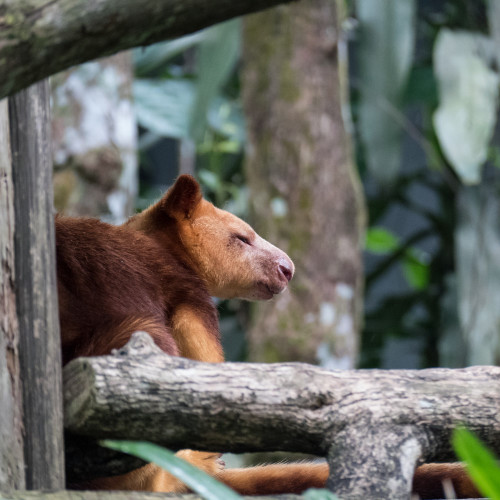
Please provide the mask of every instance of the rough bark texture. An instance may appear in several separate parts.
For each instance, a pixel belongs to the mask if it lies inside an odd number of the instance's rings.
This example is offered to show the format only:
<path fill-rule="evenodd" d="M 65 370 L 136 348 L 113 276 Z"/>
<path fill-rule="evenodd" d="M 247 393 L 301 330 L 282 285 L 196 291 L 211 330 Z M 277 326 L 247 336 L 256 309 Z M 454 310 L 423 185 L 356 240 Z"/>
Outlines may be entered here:
<path fill-rule="evenodd" d="M 303 364 L 272 365 L 227 363 L 222 366 L 169 357 L 160 351 L 143 332 L 135 335 L 127 346 L 111 356 L 73 360 L 65 369 L 65 424 L 68 430 L 88 436 L 149 440 L 177 449 L 183 447 L 236 452 L 282 450 L 327 455 L 331 471 L 328 487 L 343 498 L 409 498 L 414 467 L 422 461 L 451 460 L 455 458 L 450 445 L 451 432 L 458 423 L 465 425 L 496 450 L 500 447 L 500 367 L 476 367 L 458 370 L 434 369 L 419 371 L 401 370 L 329 371 Z"/>
<path fill-rule="evenodd" d="M 118 2 L 109 0 L 97 0 L 90 2 L 86 0 L 6 0 L 0 6 L 0 98 L 13 93 L 43 78 L 61 71 L 71 66 L 114 53 L 134 46 L 147 45 L 169 38 L 174 38 L 228 19 L 267 8 L 288 0 L 240 0 L 236 1 L 216 0 L 209 2 L 202 0 L 172 0 L 168 1 L 148 0 L 122 0 Z"/>
<path fill-rule="evenodd" d="M 329 368 L 353 368 L 357 358 L 362 289 L 361 241 L 364 225 L 362 193 L 343 116 L 348 116 L 348 101 L 345 97 L 347 71 L 340 25 L 342 17 L 334 2 L 329 0 L 309 0 L 248 17 L 244 23 L 244 97 L 249 135 L 247 170 L 254 224 L 259 233 L 285 250 L 295 262 L 297 270 L 289 292 L 268 303 L 256 305 L 254 323 L 250 333 L 251 359 L 262 361 L 298 360 L 318 363 Z"/>
<path fill-rule="evenodd" d="M 55 249 L 52 184 L 52 157 L 50 147 L 50 120 L 48 83 L 44 81 L 31 87 L 9 99 L 9 107 L 14 193 L 15 221 L 15 268 L 17 288 L 16 301 L 20 333 L 19 351 L 23 393 L 23 415 L 25 439 L 26 488 L 31 489 L 56 489 L 64 487 L 62 428 L 61 360 L 55 267 Z"/>
<path fill-rule="evenodd" d="M 113 223 L 121 223 L 132 214 L 137 191 L 136 123 L 132 107 L 132 61 L 130 52 L 123 52 L 114 56 L 85 64 L 59 74 L 51 79 L 52 95 L 52 119 L 54 162 L 54 201 L 57 211 L 73 216 L 100 216 Z"/>
<path fill-rule="evenodd" d="M 0 488 L 24 488 L 24 466 L 22 424 L 22 404 L 18 346 L 19 340 L 19 328 L 16 309 L 14 247 L 14 205 L 8 110 L 7 100 L 2 100 L 0 104 L 0 406 L 1 410 L 0 425 Z"/>

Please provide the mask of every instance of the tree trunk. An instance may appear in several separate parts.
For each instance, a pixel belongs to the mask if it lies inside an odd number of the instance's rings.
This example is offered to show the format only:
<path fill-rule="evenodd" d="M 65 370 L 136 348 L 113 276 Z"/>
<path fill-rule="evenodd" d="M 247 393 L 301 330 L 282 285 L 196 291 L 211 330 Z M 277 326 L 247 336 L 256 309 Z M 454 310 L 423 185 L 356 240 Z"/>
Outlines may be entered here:
<path fill-rule="evenodd" d="M 14 237 L 14 195 L 13 191 L 8 110 L 7 100 L 1 100 L 0 105 L 0 406 L 1 410 L 0 425 L 0 489 L 21 488 L 25 487 L 24 469 L 21 386 L 19 360 L 19 325 L 17 319 L 15 283 Z"/>
<path fill-rule="evenodd" d="M 310 0 L 248 17 L 244 23 L 244 97 L 249 133 L 247 172 L 254 223 L 259 233 L 288 252 L 297 267 L 289 292 L 268 303 L 256 306 L 253 327 L 250 333 L 250 351 L 252 360 L 277 361 L 293 359 L 315 362 L 330 368 L 351 368 L 356 364 L 362 301 L 362 272 L 361 249 L 364 226 L 364 208 L 361 186 L 353 160 L 349 135 L 343 118 L 348 116 L 346 47 L 340 27 L 343 17 L 340 0 L 337 4 L 329 0 Z"/>
<path fill-rule="evenodd" d="M 78 64 L 136 46 L 147 45 L 167 39 L 178 37 L 235 17 L 267 8 L 291 0 L 240 0 L 229 2 L 225 0 L 172 0 L 168 1 L 148 0 L 120 0 L 102 0 L 95 2 L 84 0 L 55 0 L 42 2 L 38 0 L 24 0 L 20 2 L 15 0 L 0 4 L 0 98 L 13 93 L 41 79 Z"/>
<path fill-rule="evenodd" d="M 53 116 L 52 120 L 54 159 L 54 200 L 57 211 L 70 215 L 103 216 L 111 223 L 120 223 L 133 213 L 134 203 L 137 193 L 136 124 L 132 106 L 132 79 L 133 75 L 131 55 L 128 51 L 115 56 L 88 63 L 52 77 Z"/>
<path fill-rule="evenodd" d="M 52 172 L 52 157 L 50 145 L 50 118 L 48 81 L 43 81 L 9 98 L 9 110 L 14 196 L 15 230 L 14 239 L 15 255 L 16 303 L 20 335 L 19 354 L 23 394 L 24 449 L 26 470 L 26 488 L 31 489 L 56 489 L 64 487 L 61 360 L 55 265 L 55 241 L 53 211 Z"/>

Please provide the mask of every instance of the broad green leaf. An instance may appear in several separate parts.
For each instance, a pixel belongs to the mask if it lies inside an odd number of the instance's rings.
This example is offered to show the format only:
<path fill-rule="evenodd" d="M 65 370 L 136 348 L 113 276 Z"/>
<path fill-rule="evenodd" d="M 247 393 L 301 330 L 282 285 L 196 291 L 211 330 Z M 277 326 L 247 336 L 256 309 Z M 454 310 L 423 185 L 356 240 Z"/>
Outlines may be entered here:
<path fill-rule="evenodd" d="M 133 53 L 136 76 L 141 77 L 146 77 L 151 76 L 151 73 L 160 70 L 172 59 L 186 50 L 202 42 L 207 33 L 203 30 L 192 34 L 169 41 L 157 43 L 150 46 L 134 49 Z"/>
<path fill-rule="evenodd" d="M 423 290 L 429 285 L 429 273 L 430 273 L 427 254 L 411 249 L 405 253 L 405 255 L 402 263 L 404 275 L 410 286 L 417 290 Z"/>
<path fill-rule="evenodd" d="M 399 246 L 399 241 L 396 235 L 388 230 L 381 227 L 373 227 L 366 230 L 365 249 L 373 253 L 380 254 L 384 254 L 396 250 Z"/>
<path fill-rule="evenodd" d="M 202 184 L 207 187 L 214 192 L 218 191 L 221 187 L 221 180 L 215 173 L 210 171 L 206 169 L 200 169 L 198 172 L 198 176 Z"/>
<path fill-rule="evenodd" d="M 134 102 L 135 110 L 139 124 L 153 133 L 164 137 L 183 138 L 188 137 L 188 117 L 193 105 L 195 93 L 195 85 L 188 79 L 168 80 L 138 79 L 133 82 Z"/>
<path fill-rule="evenodd" d="M 357 0 L 357 16 L 360 23 L 360 32 L 358 48 L 359 84 L 360 89 L 359 119 L 360 135 L 365 147 L 367 164 L 374 177 L 382 184 L 389 184 L 393 182 L 399 171 L 403 114 L 400 105 L 412 62 L 416 23 L 416 2 L 412 0 Z"/>
<path fill-rule="evenodd" d="M 500 500 L 500 468 L 495 457 L 472 433 L 465 429 L 460 428 L 455 430 L 452 440 L 455 451 L 458 457 L 462 460 L 466 462 L 468 471 L 475 484 L 482 493 L 493 500 Z"/>
<path fill-rule="evenodd" d="M 444 154 L 464 184 L 478 184 L 481 177 L 481 168 L 487 157 L 489 144 L 493 133 L 496 120 L 499 79 L 497 74 L 489 67 L 494 55 L 493 42 L 485 36 L 463 32 L 453 32 L 447 29 L 442 29 L 437 38 L 434 50 L 434 69 L 438 81 L 439 99 L 439 106 L 433 118 L 437 136 Z"/>
<path fill-rule="evenodd" d="M 245 129 L 243 113 L 239 104 L 231 101 L 220 96 L 217 96 L 209 108 L 208 115 L 208 121 L 211 128 L 220 134 L 235 142 L 243 144 L 245 140 Z"/>
<path fill-rule="evenodd" d="M 207 500 L 239 500 L 241 497 L 233 491 L 199 469 L 193 466 L 170 451 L 154 444 L 146 442 L 105 440 L 100 443 L 109 448 L 133 455 L 143 459 L 149 462 L 153 462 L 174 475 L 201 496 Z"/>
<path fill-rule="evenodd" d="M 217 95 L 233 69 L 240 53 L 240 20 L 236 19 L 213 26 L 205 30 L 206 34 L 204 41 L 199 46 L 197 57 L 197 63 L 198 75 L 195 102 L 190 115 L 189 124 L 190 135 L 197 143 L 201 140 L 207 117 L 207 113 L 210 105 Z"/>
<path fill-rule="evenodd" d="M 339 500 L 338 496 L 329 491 L 325 489 L 316 489 L 312 488 L 305 491 L 301 497 L 305 500 Z"/>

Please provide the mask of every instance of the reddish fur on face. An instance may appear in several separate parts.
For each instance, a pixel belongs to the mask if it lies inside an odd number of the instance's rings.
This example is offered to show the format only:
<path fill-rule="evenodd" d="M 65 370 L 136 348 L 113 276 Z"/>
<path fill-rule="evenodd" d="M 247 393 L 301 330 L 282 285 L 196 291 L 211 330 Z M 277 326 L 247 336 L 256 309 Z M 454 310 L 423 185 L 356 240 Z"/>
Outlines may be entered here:
<path fill-rule="evenodd" d="M 118 228 L 94 219 L 55 217 L 58 285 L 63 358 L 65 364 L 75 357 L 109 354 L 112 349 L 123 347 L 134 331 L 143 330 L 149 333 L 159 347 L 167 353 L 210 362 L 223 361 L 218 325 L 218 315 L 210 295 L 224 298 L 239 297 L 254 300 L 266 300 L 285 289 L 294 272 L 293 263 L 286 254 L 258 236 L 248 224 L 229 213 L 218 209 L 202 198 L 199 186 L 191 176 L 182 176 L 159 202 Z M 179 455 L 244 494 L 299 493 L 310 487 L 323 487 L 328 475 L 327 464 L 294 464 L 223 470 L 216 454 L 182 450 Z M 93 481 L 92 488 L 183 492 L 187 489 L 182 483 L 156 466 L 151 464 L 125 475 Z M 473 491 L 462 469 L 446 469 L 438 465 L 437 469 L 427 465 L 417 470 L 415 484 L 417 491 L 434 492 L 442 477 L 452 473 L 457 493 Z"/>

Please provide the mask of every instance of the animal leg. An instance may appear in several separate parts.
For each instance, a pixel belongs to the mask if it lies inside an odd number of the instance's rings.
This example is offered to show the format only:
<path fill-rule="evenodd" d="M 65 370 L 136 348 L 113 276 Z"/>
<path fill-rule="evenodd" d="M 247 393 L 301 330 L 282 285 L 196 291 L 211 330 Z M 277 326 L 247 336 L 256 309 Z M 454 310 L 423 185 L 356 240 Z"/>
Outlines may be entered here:
<path fill-rule="evenodd" d="M 207 362 L 224 362 L 224 356 L 220 342 L 217 321 L 212 318 L 205 315 L 194 306 L 185 304 L 176 308 L 172 318 L 172 334 L 178 347 L 180 352 L 180 356 L 195 360 Z"/>

